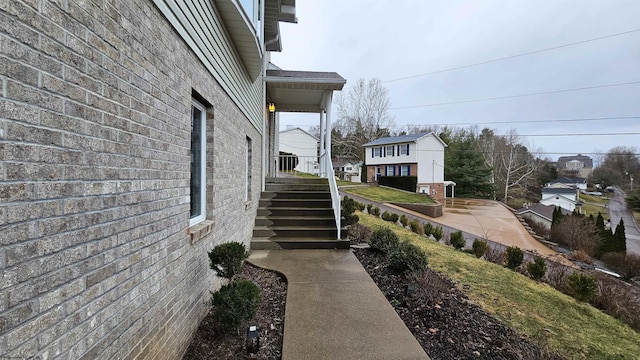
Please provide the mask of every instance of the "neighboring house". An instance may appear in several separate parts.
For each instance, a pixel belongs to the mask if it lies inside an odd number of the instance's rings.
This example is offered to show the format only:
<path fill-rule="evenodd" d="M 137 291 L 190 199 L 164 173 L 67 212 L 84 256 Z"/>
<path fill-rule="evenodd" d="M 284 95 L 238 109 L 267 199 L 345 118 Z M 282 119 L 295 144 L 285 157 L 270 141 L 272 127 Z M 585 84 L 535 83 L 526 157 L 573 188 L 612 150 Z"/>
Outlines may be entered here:
<path fill-rule="evenodd" d="M 292 170 L 311 174 L 318 174 L 319 170 L 318 161 L 318 138 L 298 127 L 289 129 L 285 130 L 279 132 L 279 148 L 280 152 L 291 154 L 291 157 L 295 157 L 297 164 L 293 169 L 288 168 L 282 163 L 287 161 L 286 156 L 280 156 L 280 164 L 279 168 L 284 171 L 288 171 Z"/>
<path fill-rule="evenodd" d="M 543 225 L 548 229 L 550 229 L 552 224 L 553 218 L 553 213 L 557 206 L 550 205 L 546 205 L 539 203 L 533 204 L 526 204 L 523 208 L 519 209 L 514 213 L 517 215 L 521 215 L 522 217 L 530 219 Z M 568 210 L 561 208 L 562 215 L 570 215 L 572 212 Z"/>
<path fill-rule="evenodd" d="M 593 161 L 590 157 L 579 154 L 575 156 L 567 156 L 559 157 L 556 166 L 560 174 L 570 176 L 574 176 L 584 178 L 588 178 L 592 174 L 593 170 Z"/>
<path fill-rule="evenodd" d="M 436 199 L 444 199 L 444 150 L 447 145 L 434 133 L 425 133 L 381 138 L 362 145 L 365 149 L 367 182 L 376 182 L 380 176 L 417 176 L 417 185 L 416 192 L 427 193 Z"/>
<path fill-rule="evenodd" d="M 210 310 L 210 293 L 225 283 L 210 269 L 207 252 L 220 243 L 235 241 L 248 245 L 251 241 L 259 199 L 267 175 L 276 176 L 278 116 L 266 103 L 273 103 L 282 111 L 315 112 L 330 130 L 332 94 L 347 82 L 337 74 L 265 69 L 272 51 L 281 51 L 280 22 L 296 23 L 296 0 L 140 0 L 118 1 L 88 0 L 80 1 L 5 1 L 0 8 L 2 23 L 2 95 L 0 115 L 0 358 L 5 359 L 181 359 L 201 321 Z M 330 131 L 324 131 L 325 148 L 330 149 Z"/>
<path fill-rule="evenodd" d="M 576 188 L 561 184 L 556 184 L 546 187 L 544 187 L 541 192 L 541 199 L 540 203 L 544 205 L 558 206 L 571 212 L 582 205 L 578 197 L 578 194 Z"/>
<path fill-rule="evenodd" d="M 587 182 L 586 178 L 572 177 L 561 177 L 559 178 L 554 180 L 546 184 L 546 186 L 552 186 L 558 184 L 569 186 L 576 188 L 580 190 L 586 190 L 587 188 Z"/>
<path fill-rule="evenodd" d="M 361 182 L 361 163 L 349 162 L 351 161 L 334 160 L 332 163 L 335 175 L 342 180 L 353 182 Z"/>

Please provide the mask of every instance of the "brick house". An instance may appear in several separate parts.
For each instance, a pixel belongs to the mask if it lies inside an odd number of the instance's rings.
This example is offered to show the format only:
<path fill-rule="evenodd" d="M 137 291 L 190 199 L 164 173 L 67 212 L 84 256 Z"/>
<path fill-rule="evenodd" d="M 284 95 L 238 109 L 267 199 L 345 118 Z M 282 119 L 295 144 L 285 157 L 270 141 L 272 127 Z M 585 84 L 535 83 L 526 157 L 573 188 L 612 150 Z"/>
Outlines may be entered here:
<path fill-rule="evenodd" d="M 367 182 L 376 182 L 380 176 L 417 176 L 417 185 L 416 192 L 429 194 L 435 199 L 443 200 L 445 196 L 444 165 L 444 152 L 446 145 L 434 132 L 426 133 L 405 135 L 393 137 L 384 137 L 364 144 Z"/>
<path fill-rule="evenodd" d="M 210 293 L 222 284 L 209 268 L 206 252 L 219 243 L 233 241 L 250 244 L 258 201 L 267 176 L 276 174 L 278 115 L 266 105 L 271 102 L 282 103 L 281 110 L 318 112 L 325 129 L 330 129 L 331 92 L 341 89 L 346 81 L 335 73 L 290 72 L 268 69 L 270 51 L 282 51 L 279 22 L 296 22 L 295 0 L 232 0 L 30 1 L 14 0 L 3 3 L 0 12 L 1 34 L 0 79 L 3 85 L 0 100 L 0 351 L 3 358 L 80 359 L 110 358 L 181 359 L 201 319 L 207 314 Z M 325 130 L 323 148 L 330 149 L 330 137 Z M 301 87 L 310 91 L 295 94 Z"/>

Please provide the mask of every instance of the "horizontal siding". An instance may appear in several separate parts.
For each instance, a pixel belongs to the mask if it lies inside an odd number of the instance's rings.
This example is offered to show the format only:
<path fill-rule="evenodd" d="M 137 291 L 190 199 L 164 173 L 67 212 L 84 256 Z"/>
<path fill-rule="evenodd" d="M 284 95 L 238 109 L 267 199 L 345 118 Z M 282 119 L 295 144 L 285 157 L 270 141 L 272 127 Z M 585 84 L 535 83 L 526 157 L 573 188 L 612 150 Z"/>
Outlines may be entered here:
<path fill-rule="evenodd" d="M 226 32 L 222 21 L 209 0 L 193 0 L 188 2 L 177 0 L 152 0 L 184 40 L 191 48 L 209 71 L 260 133 L 262 133 L 263 123 L 263 86 L 261 76 L 252 82 L 243 66 L 242 62 L 234 47 L 230 38 Z"/>

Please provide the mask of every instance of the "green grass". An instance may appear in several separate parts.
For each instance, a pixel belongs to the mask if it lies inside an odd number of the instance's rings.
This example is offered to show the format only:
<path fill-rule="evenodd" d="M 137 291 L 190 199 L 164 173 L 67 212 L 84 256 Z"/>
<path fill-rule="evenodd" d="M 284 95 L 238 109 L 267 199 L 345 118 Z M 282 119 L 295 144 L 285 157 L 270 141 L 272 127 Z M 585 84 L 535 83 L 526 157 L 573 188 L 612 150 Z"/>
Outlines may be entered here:
<path fill-rule="evenodd" d="M 295 171 L 291 172 L 290 173 L 297 177 L 302 178 L 317 178 L 320 176 L 313 174 L 307 173 Z"/>
<path fill-rule="evenodd" d="M 437 271 L 446 275 L 458 283 L 460 288 L 469 287 L 465 291 L 471 300 L 481 306 L 488 312 L 518 332 L 533 338 L 543 339 L 553 349 L 568 359 L 629 359 L 638 358 L 640 351 L 640 335 L 626 325 L 585 303 L 581 303 L 543 283 L 538 283 L 522 275 L 502 267 L 448 247 L 413 233 L 408 230 L 363 213 L 358 213 L 361 223 L 370 227 L 389 226 L 402 238 L 406 238 L 423 249 L 428 256 L 430 267 Z"/>
<path fill-rule="evenodd" d="M 368 199 L 373 201 L 382 202 L 416 203 L 433 203 L 433 201 L 428 197 L 424 195 L 413 193 L 383 187 L 371 186 L 370 187 L 350 188 L 341 189 L 342 191 Z"/>
<path fill-rule="evenodd" d="M 595 217 L 600 212 L 605 220 L 609 218 L 608 209 L 603 206 L 608 204 L 609 200 L 608 198 L 582 194 L 579 195 L 581 201 L 583 202 L 582 208 L 582 212 L 588 216 L 592 214 Z M 594 205 L 599 204 L 601 205 Z"/>

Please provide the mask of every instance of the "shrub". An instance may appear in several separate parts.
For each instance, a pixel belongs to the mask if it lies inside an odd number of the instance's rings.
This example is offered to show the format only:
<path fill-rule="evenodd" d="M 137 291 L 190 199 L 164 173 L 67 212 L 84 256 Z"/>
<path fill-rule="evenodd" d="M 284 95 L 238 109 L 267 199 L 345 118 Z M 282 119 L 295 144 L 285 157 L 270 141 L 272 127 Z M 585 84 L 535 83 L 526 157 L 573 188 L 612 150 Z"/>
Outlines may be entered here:
<path fill-rule="evenodd" d="M 382 214 L 381 218 L 386 221 L 392 222 L 393 223 L 397 223 L 397 222 L 399 218 L 398 214 L 393 213 L 386 211 L 385 210 Z"/>
<path fill-rule="evenodd" d="M 568 287 L 569 268 L 566 266 L 560 264 L 556 264 L 552 262 L 548 268 L 543 280 L 544 281 L 554 288 L 564 293 L 568 293 L 571 291 Z"/>
<path fill-rule="evenodd" d="M 348 238 L 356 242 L 363 243 L 369 242 L 370 236 L 371 238 L 372 230 L 368 226 L 357 223 L 352 225 L 348 229 Z"/>
<path fill-rule="evenodd" d="M 537 281 L 539 281 L 545 274 L 547 270 L 547 268 L 545 260 L 540 257 L 535 257 L 534 261 L 527 264 L 527 270 L 532 278 Z"/>
<path fill-rule="evenodd" d="M 444 234 L 444 231 L 442 227 L 441 226 L 437 226 L 433 229 L 432 233 L 433 237 L 438 241 L 439 241 L 443 238 Z"/>
<path fill-rule="evenodd" d="M 586 252 L 583 250 L 577 249 L 579 250 L 573 250 L 571 253 L 574 258 L 578 261 L 583 262 L 589 264 L 591 264 L 593 261 L 592 257 Z"/>
<path fill-rule="evenodd" d="M 424 225 L 424 233 L 427 237 L 428 236 L 432 235 L 434 229 L 432 224 L 430 222 L 426 222 Z"/>
<path fill-rule="evenodd" d="M 382 227 L 375 229 L 372 234 L 369 243 L 372 248 L 379 251 L 384 253 L 388 253 L 396 247 L 397 247 L 399 243 L 399 239 L 397 235 L 390 228 L 386 227 Z"/>
<path fill-rule="evenodd" d="M 213 308 L 213 314 L 217 327 L 224 332 L 238 331 L 242 321 L 249 320 L 254 317 L 260 304 L 261 299 L 260 290 L 253 282 L 246 280 L 239 280 L 223 286 L 219 291 L 212 294 L 211 301 Z"/>
<path fill-rule="evenodd" d="M 378 178 L 378 185 L 386 186 L 411 192 L 415 192 L 417 187 L 417 176 L 382 176 Z"/>
<path fill-rule="evenodd" d="M 427 259 L 425 253 L 418 247 L 412 244 L 407 241 L 403 241 L 396 246 L 389 254 L 389 269 L 398 273 L 404 272 L 409 270 L 414 271 L 421 271 L 425 269 L 427 265 Z"/>
<path fill-rule="evenodd" d="M 239 272 L 243 264 L 243 262 L 249 255 L 244 245 L 237 242 L 229 242 L 227 243 L 219 244 L 209 251 L 208 254 L 210 261 L 210 268 L 214 270 L 218 276 L 230 279 Z"/>
<path fill-rule="evenodd" d="M 478 258 L 480 258 L 487 252 L 488 246 L 487 242 L 479 239 L 474 239 L 474 241 L 472 245 L 472 250 L 474 255 Z"/>
<path fill-rule="evenodd" d="M 592 302 L 594 306 L 604 310 L 608 314 L 628 324 L 637 331 L 640 331 L 640 297 L 633 292 L 638 292 L 637 288 L 631 287 L 623 282 L 605 274 L 601 274 L 597 276 L 598 286 L 598 290 Z"/>
<path fill-rule="evenodd" d="M 580 301 L 587 301 L 591 300 L 594 296 L 596 292 L 597 288 L 597 284 L 595 279 L 593 276 L 579 272 L 575 272 L 568 277 L 568 285 L 572 296 Z"/>
<path fill-rule="evenodd" d="M 344 196 L 341 202 L 342 215 L 344 218 L 344 225 L 348 226 L 349 225 L 357 223 L 359 221 L 359 217 L 354 214 L 357 208 L 357 201 L 347 196 Z"/>
<path fill-rule="evenodd" d="M 497 247 L 489 247 L 485 253 L 484 256 L 487 261 L 500 265 L 504 265 L 505 252 Z"/>
<path fill-rule="evenodd" d="M 363 212 L 365 208 L 365 204 L 363 203 L 359 203 L 361 202 L 356 201 L 356 207 L 359 211 Z"/>
<path fill-rule="evenodd" d="M 403 227 L 404 227 L 408 226 L 409 222 L 409 220 L 407 216 L 403 214 L 399 217 L 399 220 Z"/>
<path fill-rule="evenodd" d="M 399 219 L 399 215 L 395 213 L 391 213 L 390 217 L 390 221 L 395 224 L 396 223 L 397 223 Z"/>
<path fill-rule="evenodd" d="M 462 249 L 466 244 L 462 231 L 457 231 L 450 234 L 450 242 L 453 247 L 458 250 Z"/>
<path fill-rule="evenodd" d="M 409 222 L 409 224 L 411 231 L 420 235 L 423 235 L 423 228 L 420 223 L 419 221 L 414 219 Z"/>
<path fill-rule="evenodd" d="M 448 294 L 451 288 L 455 286 L 447 279 L 435 272 L 428 269 L 424 271 L 412 271 L 407 276 L 408 282 L 415 285 L 416 290 L 412 297 L 415 299 L 416 303 L 422 306 L 426 305 L 429 306 L 440 303 L 443 299 L 443 294 Z"/>
<path fill-rule="evenodd" d="M 634 254 L 614 253 L 608 253 L 603 256 L 603 261 L 614 271 L 621 275 L 622 279 L 629 280 L 635 277 L 640 276 L 640 256 Z"/>
<path fill-rule="evenodd" d="M 524 219 L 525 221 L 537 235 L 542 237 L 547 239 L 550 235 L 550 229 L 549 229 L 542 223 L 526 217 Z"/>
<path fill-rule="evenodd" d="M 507 267 L 511 269 L 515 269 L 521 265 L 523 261 L 524 252 L 519 248 L 517 247 L 508 247 L 506 251 L 507 265 Z"/>
<path fill-rule="evenodd" d="M 380 211 L 379 207 L 375 206 L 377 207 L 374 207 L 370 210 L 370 214 L 377 217 L 380 215 Z"/>
<path fill-rule="evenodd" d="M 373 204 L 370 203 L 366 205 L 366 206 L 367 211 L 370 215 L 373 207 Z"/>

